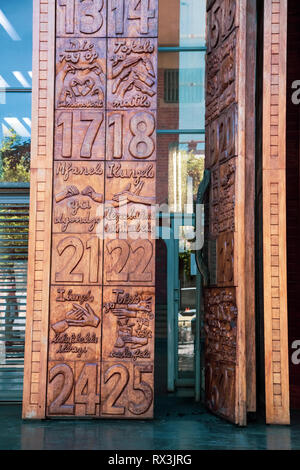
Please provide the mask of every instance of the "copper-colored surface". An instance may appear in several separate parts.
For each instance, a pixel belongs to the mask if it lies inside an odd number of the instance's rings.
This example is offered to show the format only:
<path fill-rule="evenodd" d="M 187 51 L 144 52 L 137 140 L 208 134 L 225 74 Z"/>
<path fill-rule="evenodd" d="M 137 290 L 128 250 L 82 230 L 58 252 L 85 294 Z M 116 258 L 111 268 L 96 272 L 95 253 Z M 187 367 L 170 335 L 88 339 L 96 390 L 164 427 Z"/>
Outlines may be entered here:
<path fill-rule="evenodd" d="M 35 51 L 35 62 L 40 78 L 38 92 L 42 98 L 48 88 L 47 115 L 43 99 L 39 100 L 39 122 L 44 124 L 43 135 L 51 142 L 47 132 L 51 128 L 53 147 L 50 155 L 43 149 L 48 160 L 40 158 L 37 164 L 39 169 L 46 169 L 51 178 L 43 176 L 43 184 L 38 184 L 37 191 L 48 191 L 48 219 L 44 219 L 44 202 L 39 193 L 32 220 L 36 217 L 38 230 L 33 240 L 36 252 L 35 265 L 45 269 L 46 277 L 42 278 L 43 271 L 34 274 L 34 289 L 48 289 L 49 303 L 37 323 L 34 311 L 34 335 L 41 324 L 45 336 L 26 358 L 26 368 L 34 371 L 25 384 L 25 397 L 32 379 L 30 401 L 24 402 L 24 416 L 28 418 L 57 416 L 107 418 L 149 418 L 153 417 L 154 379 L 155 258 L 155 218 L 150 207 L 155 206 L 156 164 L 157 49 L 158 0 L 124 1 L 107 2 L 103 0 L 84 2 L 76 0 L 56 0 L 55 5 L 43 0 L 37 2 L 41 12 L 36 25 L 39 29 L 39 51 Z M 44 239 L 51 240 L 51 252 L 44 256 Z M 39 374 L 45 378 L 40 387 Z M 38 143 L 45 142 L 46 138 L 39 138 Z"/>

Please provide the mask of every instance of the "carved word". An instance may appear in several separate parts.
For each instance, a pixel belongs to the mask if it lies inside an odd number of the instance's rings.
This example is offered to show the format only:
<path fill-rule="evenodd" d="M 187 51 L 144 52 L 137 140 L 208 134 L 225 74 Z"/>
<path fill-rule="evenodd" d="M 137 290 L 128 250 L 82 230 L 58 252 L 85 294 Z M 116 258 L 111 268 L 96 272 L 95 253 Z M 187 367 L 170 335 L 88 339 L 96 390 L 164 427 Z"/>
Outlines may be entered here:
<path fill-rule="evenodd" d="M 86 302 L 93 302 L 94 300 L 94 296 L 92 295 L 90 290 L 85 294 L 79 294 L 73 293 L 73 289 L 69 289 L 66 293 L 66 290 L 63 288 L 57 288 L 57 294 L 58 294 L 55 300 L 58 302 L 77 302 L 81 305 Z"/>
<path fill-rule="evenodd" d="M 99 163 L 94 166 L 90 166 L 86 167 L 77 165 L 71 162 L 62 162 L 57 165 L 56 170 L 56 176 L 61 174 L 63 177 L 63 181 L 68 181 L 70 175 L 83 176 L 91 176 L 95 175 L 100 176 L 104 174 L 103 165 L 102 163 Z"/>

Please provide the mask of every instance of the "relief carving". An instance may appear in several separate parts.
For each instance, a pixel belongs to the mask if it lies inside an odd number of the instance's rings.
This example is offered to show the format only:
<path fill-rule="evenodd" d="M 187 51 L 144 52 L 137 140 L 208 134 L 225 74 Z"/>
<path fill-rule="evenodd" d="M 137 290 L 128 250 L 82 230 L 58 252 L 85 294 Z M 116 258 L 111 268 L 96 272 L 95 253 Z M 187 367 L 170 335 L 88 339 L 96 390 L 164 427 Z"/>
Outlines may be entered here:
<path fill-rule="evenodd" d="M 106 31 L 106 2 L 103 0 L 57 0 L 57 37 L 69 37 L 86 35 L 90 36 L 105 37 Z"/>
<path fill-rule="evenodd" d="M 207 25 L 208 37 L 207 41 L 208 45 L 208 55 L 214 50 L 219 47 L 222 43 L 231 33 L 237 25 L 236 10 L 236 0 L 207 0 Z"/>
<path fill-rule="evenodd" d="M 75 289 L 58 286 L 51 287 L 51 304 L 52 308 L 49 335 L 49 356 L 51 360 L 95 360 L 99 358 L 100 350 L 101 320 L 101 293 L 99 288 L 95 287 L 78 287 Z"/>
<path fill-rule="evenodd" d="M 235 69 L 236 65 L 236 33 L 234 33 L 229 37 L 227 38 L 220 48 L 207 57 L 206 67 L 206 120 L 211 121 L 219 117 L 223 110 L 229 107 L 232 103 L 236 102 L 236 73 Z"/>
<path fill-rule="evenodd" d="M 55 172 L 57 176 L 54 183 L 53 227 L 53 232 L 66 233 L 91 233 L 98 229 L 102 230 L 101 223 L 103 219 L 103 208 L 99 205 L 104 202 L 104 176 L 100 177 L 104 173 L 102 165 L 91 163 L 85 164 L 79 163 L 75 164 L 69 163 L 55 163 Z M 90 184 L 86 185 L 87 180 Z M 66 186 L 66 179 L 68 183 Z"/>
<path fill-rule="evenodd" d="M 56 92 L 56 104 L 57 108 L 103 108 L 105 97 L 106 53 L 105 46 L 105 40 L 97 39 L 92 40 L 76 39 L 69 40 L 57 39 Z"/>
<path fill-rule="evenodd" d="M 156 83 L 157 79 L 156 75 L 157 63 L 157 40 L 153 39 L 110 39 L 108 43 L 108 109 L 156 108 Z"/>
<path fill-rule="evenodd" d="M 225 289 L 219 288 L 215 288 L 211 289 L 207 289 L 205 295 L 205 312 L 206 356 L 212 356 L 214 361 L 226 361 L 232 364 L 236 364 L 236 339 L 237 317 L 237 310 L 235 298 L 235 288 L 229 288 Z"/>
<path fill-rule="evenodd" d="M 108 351 L 108 358 L 129 359 L 135 361 L 138 359 L 148 359 L 152 358 L 152 349 L 153 333 L 153 322 L 154 318 L 153 307 L 153 296 L 148 293 L 139 292 L 129 293 L 122 289 L 112 290 L 111 296 L 108 301 L 104 301 L 103 307 L 104 321 L 104 332 L 108 327 L 106 323 L 110 325 L 109 329 L 115 333 L 114 339 L 110 346 L 110 351 Z"/>
<path fill-rule="evenodd" d="M 108 7 L 108 37 L 115 37 L 122 36 L 125 37 L 157 37 L 158 21 L 158 0 L 110 0 Z"/>

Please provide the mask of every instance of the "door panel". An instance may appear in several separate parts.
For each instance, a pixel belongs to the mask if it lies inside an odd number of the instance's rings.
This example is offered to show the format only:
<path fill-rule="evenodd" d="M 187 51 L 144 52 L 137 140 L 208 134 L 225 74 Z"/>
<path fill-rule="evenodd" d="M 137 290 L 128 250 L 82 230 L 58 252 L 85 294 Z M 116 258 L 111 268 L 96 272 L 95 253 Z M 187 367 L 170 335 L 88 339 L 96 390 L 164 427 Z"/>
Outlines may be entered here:
<path fill-rule="evenodd" d="M 208 47 L 206 61 L 206 167 L 211 173 L 211 180 L 208 205 L 208 223 L 206 229 L 206 241 L 208 254 L 209 282 L 204 290 L 205 302 L 205 323 L 206 405 L 214 413 L 234 423 L 241 425 L 246 425 L 246 388 L 245 293 L 246 281 L 250 294 L 254 297 L 254 288 L 253 279 L 246 279 L 245 268 L 245 235 L 248 223 L 245 217 L 245 182 L 246 174 L 245 139 L 246 123 L 245 118 L 246 88 L 246 46 L 247 42 L 246 17 L 247 0 L 212 0 L 207 2 L 207 41 Z M 253 248 L 253 240 L 247 248 L 251 254 Z M 246 202 L 253 206 L 253 199 Z"/>

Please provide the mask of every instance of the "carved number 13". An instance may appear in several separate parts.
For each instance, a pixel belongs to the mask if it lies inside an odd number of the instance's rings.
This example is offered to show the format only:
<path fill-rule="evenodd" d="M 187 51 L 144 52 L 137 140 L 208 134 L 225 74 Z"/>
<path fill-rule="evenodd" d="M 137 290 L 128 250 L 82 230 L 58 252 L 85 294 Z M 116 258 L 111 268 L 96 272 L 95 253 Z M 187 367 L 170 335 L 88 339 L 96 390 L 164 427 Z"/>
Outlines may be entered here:
<path fill-rule="evenodd" d="M 88 3 L 81 0 L 77 0 L 78 8 L 79 6 L 78 17 L 80 18 L 79 25 L 79 32 L 86 34 L 92 34 L 98 31 L 102 27 L 103 23 L 103 17 L 101 13 L 103 6 L 103 0 L 94 0 L 91 4 L 91 2 Z M 65 34 L 74 34 L 75 16 L 75 0 L 59 0 L 59 6 L 65 7 Z"/>

